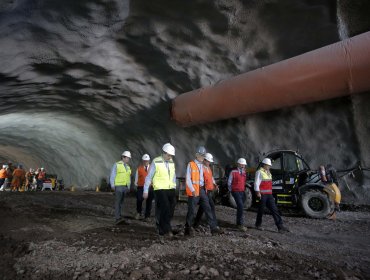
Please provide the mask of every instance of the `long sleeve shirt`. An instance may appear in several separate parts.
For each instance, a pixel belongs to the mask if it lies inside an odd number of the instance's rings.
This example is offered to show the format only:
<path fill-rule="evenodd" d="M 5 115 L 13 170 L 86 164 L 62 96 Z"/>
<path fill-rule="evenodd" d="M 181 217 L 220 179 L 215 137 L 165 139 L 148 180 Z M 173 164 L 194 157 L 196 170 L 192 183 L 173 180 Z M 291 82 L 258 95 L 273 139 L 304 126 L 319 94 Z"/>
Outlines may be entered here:
<path fill-rule="evenodd" d="M 191 171 L 190 162 L 187 167 L 186 178 L 186 183 L 189 188 L 191 192 L 194 192 L 195 190 L 192 183 L 191 176 Z M 203 187 L 204 185 L 203 165 L 203 163 L 195 159 L 194 161 L 198 167 L 200 174 L 200 186 Z"/>
<path fill-rule="evenodd" d="M 137 188 L 138 184 L 137 186 L 138 180 L 138 169 L 137 167 L 135 174 L 134 184 Z M 148 166 L 148 171 L 150 168 L 150 163 Z"/>
<path fill-rule="evenodd" d="M 115 183 L 115 179 L 117 172 L 117 164 L 115 163 L 112 168 L 110 176 L 110 182 L 111 188 L 115 188 L 114 181 Z M 131 177 L 128 182 L 127 186 L 130 186 L 131 184 Z M 127 171 L 127 165 L 128 164 L 124 163 L 124 166 Z"/>
<path fill-rule="evenodd" d="M 260 190 L 260 188 L 259 188 L 262 181 L 262 175 L 260 170 L 258 170 L 258 172 L 257 170 L 255 174 L 254 189 L 257 192 L 261 191 Z"/>
<path fill-rule="evenodd" d="M 228 186 L 229 191 L 231 191 L 232 183 L 233 181 L 233 177 L 232 172 L 230 172 L 227 184 Z M 242 168 L 238 168 L 236 169 L 240 172 L 238 173 L 242 173 L 243 171 L 243 169 Z"/>
<path fill-rule="evenodd" d="M 154 161 L 150 164 L 150 165 L 148 173 L 145 179 L 145 182 L 143 191 L 144 193 L 148 193 L 150 185 L 151 185 L 152 181 L 153 178 L 156 171 L 156 167 Z M 163 159 L 164 162 L 167 169 L 169 169 L 169 162 Z M 173 180 L 176 186 L 176 176 L 174 176 Z"/>

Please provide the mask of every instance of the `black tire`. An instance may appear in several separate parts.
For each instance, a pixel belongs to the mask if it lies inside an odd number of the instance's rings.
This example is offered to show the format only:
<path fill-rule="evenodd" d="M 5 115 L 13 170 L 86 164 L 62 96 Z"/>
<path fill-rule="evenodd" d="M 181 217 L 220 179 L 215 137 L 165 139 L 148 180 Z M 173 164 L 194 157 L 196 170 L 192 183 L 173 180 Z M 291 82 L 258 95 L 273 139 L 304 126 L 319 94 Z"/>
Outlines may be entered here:
<path fill-rule="evenodd" d="M 244 203 L 244 209 L 249 209 L 252 205 L 253 200 L 252 195 L 252 194 L 251 190 L 247 187 L 245 191 L 246 199 Z M 229 203 L 231 207 L 236 208 L 237 208 L 235 200 L 230 191 L 228 195 L 229 197 Z"/>
<path fill-rule="evenodd" d="M 301 199 L 301 206 L 305 214 L 309 217 L 319 219 L 323 218 L 327 218 L 327 217 L 332 211 L 333 206 L 327 194 L 321 191 L 317 190 L 310 190 L 302 194 Z"/>

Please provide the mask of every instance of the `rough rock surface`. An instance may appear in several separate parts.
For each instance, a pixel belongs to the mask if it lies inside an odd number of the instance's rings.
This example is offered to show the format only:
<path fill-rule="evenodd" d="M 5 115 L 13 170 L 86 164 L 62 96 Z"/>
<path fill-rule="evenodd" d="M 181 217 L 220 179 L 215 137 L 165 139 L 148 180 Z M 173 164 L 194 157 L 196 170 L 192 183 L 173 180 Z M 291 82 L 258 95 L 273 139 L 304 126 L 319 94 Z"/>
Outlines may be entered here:
<path fill-rule="evenodd" d="M 194 279 L 368 279 L 370 263 L 370 212 L 346 211 L 338 213 L 336 221 L 310 219 L 297 215 L 286 215 L 282 218 L 291 232 L 283 234 L 278 233 L 273 223 L 273 218 L 267 214 L 264 218 L 264 231 L 255 230 L 253 226 L 256 212 L 245 211 L 248 230 L 244 233 L 237 230 L 234 224 L 236 213 L 235 209 L 222 206 L 216 206 L 219 224 L 225 231 L 223 235 L 212 236 L 205 224 L 201 225 L 193 238 L 185 237 L 181 231 L 186 216 L 186 204 L 178 202 L 173 221 L 173 227 L 177 234 L 171 239 L 159 239 L 153 223 L 132 219 L 136 200 L 132 197 L 127 197 L 124 209 L 125 216 L 130 221 L 130 225 L 118 226 L 113 225 L 113 197 L 112 193 L 68 192 L 49 192 L 45 193 L 1 193 L 0 198 L 0 279 Z"/>

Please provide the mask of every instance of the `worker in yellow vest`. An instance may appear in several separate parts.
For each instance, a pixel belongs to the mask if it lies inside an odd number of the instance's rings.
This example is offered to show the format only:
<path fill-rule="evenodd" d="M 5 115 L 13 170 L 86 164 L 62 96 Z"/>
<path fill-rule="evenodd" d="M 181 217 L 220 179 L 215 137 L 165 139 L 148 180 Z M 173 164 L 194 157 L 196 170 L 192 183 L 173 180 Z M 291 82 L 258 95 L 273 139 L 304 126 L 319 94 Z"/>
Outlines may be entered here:
<path fill-rule="evenodd" d="M 156 224 L 160 237 L 166 237 L 171 238 L 173 235 L 171 224 L 171 219 L 172 219 L 176 203 L 176 196 L 175 192 L 176 184 L 176 180 L 175 165 L 172 159 L 175 154 L 175 148 L 170 143 L 166 143 L 162 148 L 163 152 L 161 156 L 156 157 L 152 162 L 149 169 L 148 175 L 146 176 L 143 193 L 144 199 L 148 199 L 150 185 L 153 184 L 155 203 L 155 208 Z"/>
<path fill-rule="evenodd" d="M 150 157 L 147 153 L 142 156 L 142 164 L 139 165 L 136 171 L 134 184 L 136 189 L 136 196 L 137 200 L 136 207 L 137 212 L 135 216 L 135 219 L 139 220 L 142 214 L 142 202 L 144 201 L 143 194 L 143 190 L 145 182 L 145 179 L 148 173 L 150 165 Z M 153 187 L 151 186 L 150 185 L 148 199 L 146 199 L 146 203 L 144 219 L 146 220 L 150 218 L 152 206 L 152 201 L 154 197 Z"/>
<path fill-rule="evenodd" d="M 122 224 L 128 224 L 128 222 L 122 218 L 122 208 L 124 200 L 125 195 L 129 192 L 130 188 L 131 180 L 131 169 L 128 163 L 131 158 L 131 153 L 128 151 L 124 151 L 121 156 L 121 160 L 115 163 L 112 168 L 110 176 L 110 183 L 111 187 L 115 192 L 115 225 Z"/>
<path fill-rule="evenodd" d="M 256 193 L 256 196 L 260 199 L 258 211 L 255 225 L 257 230 L 264 230 L 261 226 L 262 222 L 262 215 L 263 217 L 265 206 L 269 209 L 272 215 L 279 232 L 281 233 L 286 232 L 290 232 L 284 225 L 281 217 L 276 206 L 274 198 L 272 194 L 272 176 L 270 170 L 270 168 L 272 165 L 271 159 L 266 158 L 262 160 L 262 166 L 258 170 L 255 175 L 254 189 Z"/>
<path fill-rule="evenodd" d="M 188 198 L 188 210 L 186 218 L 185 231 L 185 235 L 193 236 L 194 232 L 193 228 L 195 215 L 195 209 L 198 204 L 199 203 L 203 210 L 206 215 L 207 221 L 210 228 L 212 234 L 217 234 L 221 233 L 220 229 L 217 227 L 217 223 L 212 212 L 209 200 L 205 186 L 204 167 L 203 163 L 206 153 L 205 147 L 201 146 L 196 150 L 195 159 L 189 162 L 187 167 L 186 178 L 186 191 Z"/>

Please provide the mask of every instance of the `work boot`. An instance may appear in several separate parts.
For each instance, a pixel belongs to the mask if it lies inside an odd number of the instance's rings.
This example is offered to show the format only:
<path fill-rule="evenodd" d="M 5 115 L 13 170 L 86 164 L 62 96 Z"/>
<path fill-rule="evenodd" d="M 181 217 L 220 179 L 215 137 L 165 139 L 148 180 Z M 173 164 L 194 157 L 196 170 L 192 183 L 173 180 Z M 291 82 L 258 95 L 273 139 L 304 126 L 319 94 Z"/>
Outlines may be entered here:
<path fill-rule="evenodd" d="M 190 227 L 186 227 L 185 230 L 184 234 L 188 236 L 193 237 L 194 235 L 194 229 Z"/>
<path fill-rule="evenodd" d="M 255 230 L 256 229 L 260 231 L 264 231 L 264 228 L 260 226 L 255 226 Z"/>
<path fill-rule="evenodd" d="M 217 227 L 213 229 L 212 228 L 211 233 L 213 235 L 217 235 L 225 233 L 224 232 L 221 228 Z"/>
<path fill-rule="evenodd" d="M 246 227 L 242 225 L 238 225 L 237 227 L 240 231 L 245 232 L 247 231 L 247 228 Z"/>
<path fill-rule="evenodd" d="M 279 233 L 285 233 L 290 232 L 290 230 L 284 226 L 281 226 L 278 230 Z"/>
<path fill-rule="evenodd" d="M 134 216 L 135 220 L 139 220 L 141 216 L 140 213 L 136 213 L 135 218 Z"/>

